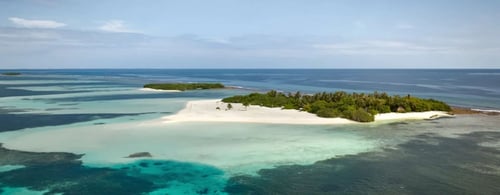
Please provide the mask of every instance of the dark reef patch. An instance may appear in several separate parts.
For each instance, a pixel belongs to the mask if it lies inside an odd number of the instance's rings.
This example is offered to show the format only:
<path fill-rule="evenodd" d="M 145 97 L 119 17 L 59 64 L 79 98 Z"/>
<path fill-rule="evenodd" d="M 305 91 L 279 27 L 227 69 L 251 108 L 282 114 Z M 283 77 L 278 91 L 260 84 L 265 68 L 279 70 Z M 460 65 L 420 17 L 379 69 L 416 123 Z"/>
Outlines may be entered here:
<path fill-rule="evenodd" d="M 39 191 L 48 190 L 47 194 L 54 194 L 58 193 L 71 194 L 138 194 L 152 190 L 154 186 L 153 182 L 133 177 L 127 176 L 126 172 L 123 172 L 108 168 L 94 168 L 83 166 L 80 159 L 82 155 L 55 152 L 51 153 L 39 153 L 10 150 L 0 146 L 0 165 L 24 165 L 26 167 L 5 172 L 0 172 L 0 187 L 4 186 L 15 187 L 26 187 L 31 190 Z"/>
<path fill-rule="evenodd" d="M 138 153 L 134 153 L 127 156 L 126 158 L 138 158 L 145 157 L 149 157 L 149 158 L 153 156 L 148 152 L 136 152 Z"/>
<path fill-rule="evenodd" d="M 4 148 L 0 142 L 0 166 L 7 165 L 19 165 L 30 166 L 50 164 L 57 163 L 63 163 L 70 164 L 79 163 L 78 159 L 79 159 L 84 155 L 80 154 L 80 155 L 76 154 L 59 152 L 44 153 L 40 153 L 20 151 L 12 150 Z"/>
<path fill-rule="evenodd" d="M 34 91 L 19 89 L 15 89 L 7 88 L 3 86 L 0 85 L 0 97 L 22 96 L 26 96 L 43 95 L 62 94 L 73 93 L 86 92 L 84 91 Z"/>
<path fill-rule="evenodd" d="M 117 169 L 122 170 L 126 170 L 128 175 L 153 181 L 158 189 L 172 189 L 174 194 L 202 194 L 204 193 L 211 194 L 221 193 L 226 184 L 226 180 L 223 176 L 224 172 L 214 167 L 202 164 L 173 161 L 145 160 L 139 160 L 134 163 L 118 166 Z M 165 192 L 164 194 L 169 194 Z"/>
<path fill-rule="evenodd" d="M 61 104 L 57 104 L 60 106 L 69 106 L 78 105 L 78 103 L 65 103 Z"/>
<path fill-rule="evenodd" d="M 216 193 L 221 191 L 225 184 L 222 171 L 213 167 L 205 165 L 172 161 L 143 160 L 117 166 L 118 167 L 99 168 L 83 166 L 80 158 L 84 155 L 58 152 L 41 153 L 20 151 L 3 148 L 0 143 L 0 166 L 7 165 L 24 165 L 25 167 L 4 172 L 0 172 L 0 194 L 2 187 L 24 187 L 36 191 L 48 191 L 44 194 L 55 194 L 59 193 L 72 195 L 77 194 L 144 194 L 161 189 L 176 188 L 176 185 L 183 185 L 191 186 L 191 189 L 184 189 L 183 194 L 210 193 Z"/>
<path fill-rule="evenodd" d="M 144 99 L 167 98 L 219 98 L 222 96 L 216 92 L 218 90 L 212 90 L 205 92 L 196 92 L 188 91 L 180 93 L 156 93 L 134 94 L 118 94 L 110 95 L 88 96 L 69 97 L 59 98 L 53 98 L 47 99 L 35 98 L 30 100 L 39 100 L 48 102 L 52 102 L 60 104 L 62 102 L 80 102 L 97 101 L 116 100 L 139 99 Z"/>
<path fill-rule="evenodd" d="M 48 108 L 44 110 L 47 111 L 52 111 L 67 110 L 78 110 L 78 108 Z"/>
<path fill-rule="evenodd" d="M 13 106 L 3 106 L 5 107 L 0 107 L 0 114 L 18 113 L 25 112 L 30 111 L 27 109 L 20 109 L 16 108 Z"/>
<path fill-rule="evenodd" d="M 41 86 L 39 87 L 48 86 L 60 86 L 60 84 L 59 83 L 47 84 L 44 83 L 40 84 L 33 83 L 29 84 L 20 84 L 10 85 L 8 84 L 0 85 L 0 97 L 21 96 L 26 96 L 43 95 L 64 94 L 73 93 L 77 93 L 86 92 L 90 90 L 83 90 L 63 91 L 35 91 L 22 89 L 10 88 L 11 87 L 32 87 Z M 83 84 L 88 85 L 88 83 L 69 83 L 64 85 L 79 85 Z M 29 80 L 27 79 L 14 79 L 17 80 Z M 4 78 L 0 80 L 7 80 Z"/>
<path fill-rule="evenodd" d="M 90 121 L 100 119 L 107 119 L 126 116 L 135 116 L 145 114 L 152 114 L 150 113 L 142 113 L 120 114 L 112 114 L 114 113 L 106 114 L 107 113 L 99 114 L 5 114 L 0 112 L 0 124 L 2 124 L 0 127 L 0 132 L 11 131 L 27 128 L 47 126 L 65 125 L 80 122 Z"/>
<path fill-rule="evenodd" d="M 300 165 L 282 166 L 272 169 L 264 169 L 259 171 L 259 176 L 238 176 L 231 178 L 225 190 L 232 194 L 499 194 L 500 188 L 500 151 L 494 148 L 482 147 L 478 143 L 500 139 L 500 132 L 474 132 L 476 133 L 465 134 L 458 138 L 451 138 L 441 137 L 431 134 L 424 134 L 409 142 L 399 145 L 397 149 L 387 149 L 381 152 L 371 152 L 320 161 L 312 165 Z"/>

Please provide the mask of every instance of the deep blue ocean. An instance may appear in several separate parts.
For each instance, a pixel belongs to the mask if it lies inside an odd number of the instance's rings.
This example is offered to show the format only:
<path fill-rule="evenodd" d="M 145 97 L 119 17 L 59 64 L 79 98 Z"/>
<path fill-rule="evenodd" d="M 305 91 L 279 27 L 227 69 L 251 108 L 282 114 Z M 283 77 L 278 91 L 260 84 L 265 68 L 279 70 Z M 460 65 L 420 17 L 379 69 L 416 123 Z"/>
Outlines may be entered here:
<path fill-rule="evenodd" d="M 500 194 L 500 115 L 496 114 L 500 111 L 500 69 L 249 69 L 52 69 L 48 70 L 0 70 L 0 72 L 21 72 L 19 76 L 0 76 L 0 194 L 249 194 Z M 185 107 L 187 100 L 218 99 L 232 95 L 267 91 L 269 90 L 306 93 L 342 91 L 364 93 L 375 91 L 437 99 L 454 106 L 491 111 L 491 114 L 467 114 L 433 120 L 410 120 L 381 123 L 334 125 L 288 125 L 282 124 L 186 122 L 168 124 L 161 122 L 161 117 L 172 115 Z M 220 82 L 234 89 L 198 90 L 166 93 L 140 90 L 144 84 L 159 82 Z M 153 157 L 133 159 L 126 156 L 136 152 L 149 152 Z"/>

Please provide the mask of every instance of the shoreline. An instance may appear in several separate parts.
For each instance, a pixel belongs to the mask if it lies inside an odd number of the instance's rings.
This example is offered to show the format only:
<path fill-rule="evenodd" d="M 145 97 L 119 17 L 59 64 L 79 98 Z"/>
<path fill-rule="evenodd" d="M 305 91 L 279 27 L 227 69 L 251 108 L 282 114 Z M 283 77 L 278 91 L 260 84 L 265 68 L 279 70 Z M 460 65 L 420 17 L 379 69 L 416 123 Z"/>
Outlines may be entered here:
<path fill-rule="evenodd" d="M 145 88 L 141 88 L 138 90 L 142 91 L 155 92 L 182 92 L 179 90 L 163 90 L 159 89 Z"/>
<path fill-rule="evenodd" d="M 453 106 L 452 109 L 451 113 L 458 115 L 469 114 L 478 114 L 495 115 L 500 115 L 500 111 L 496 110 L 488 110 L 478 109 L 463 107 Z"/>
<path fill-rule="evenodd" d="M 290 109 L 273 108 L 251 105 L 246 107 L 239 103 L 231 103 L 232 108 L 228 110 L 228 103 L 221 102 L 221 99 L 211 99 L 209 100 L 202 100 L 188 101 L 183 109 L 172 115 L 162 117 L 163 123 L 182 122 L 229 122 L 252 123 L 277 124 L 317 125 L 338 124 L 362 124 L 362 123 L 343 118 L 323 118 L 311 113 Z M 425 112 L 391 113 L 375 114 L 375 122 L 402 120 L 411 120 L 434 119 L 442 117 L 450 117 L 451 115 L 442 111 L 429 111 Z"/>

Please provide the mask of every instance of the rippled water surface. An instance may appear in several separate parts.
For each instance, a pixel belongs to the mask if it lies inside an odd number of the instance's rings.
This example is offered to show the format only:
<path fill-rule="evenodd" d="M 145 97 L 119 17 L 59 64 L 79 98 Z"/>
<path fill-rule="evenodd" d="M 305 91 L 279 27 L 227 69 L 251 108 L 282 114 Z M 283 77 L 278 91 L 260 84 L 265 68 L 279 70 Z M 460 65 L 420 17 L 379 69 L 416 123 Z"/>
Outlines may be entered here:
<path fill-rule="evenodd" d="M 377 123 L 346 125 L 283 125 L 231 123 L 162 123 L 161 117 L 178 112 L 188 100 L 221 98 L 231 95 L 270 90 L 314 92 L 342 90 L 359 92 L 384 91 L 394 94 L 410 94 L 443 100 L 453 105 L 500 111 L 500 71 L 496 70 L 28 70 L 21 70 L 22 76 L 0 76 L 0 144 L 0 191 L 4 194 L 34 194 L 53 193 L 76 194 L 328 194 L 336 193 L 355 194 L 377 193 L 386 194 L 498 194 L 500 179 L 500 117 L 496 115 L 465 115 L 430 121 L 413 120 L 390 123 Z M 147 82 L 221 82 L 241 89 L 231 89 L 181 92 L 177 93 L 144 91 L 138 90 Z M 124 158 L 136 152 L 149 152 L 153 158 Z"/>

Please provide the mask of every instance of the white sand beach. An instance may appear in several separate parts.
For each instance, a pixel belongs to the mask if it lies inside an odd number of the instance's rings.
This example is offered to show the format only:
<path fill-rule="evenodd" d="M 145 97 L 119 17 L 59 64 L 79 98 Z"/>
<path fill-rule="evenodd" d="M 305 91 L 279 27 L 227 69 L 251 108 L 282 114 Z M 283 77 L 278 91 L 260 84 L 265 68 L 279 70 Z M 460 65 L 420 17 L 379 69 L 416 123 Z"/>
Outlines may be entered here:
<path fill-rule="evenodd" d="M 258 123 L 281 124 L 301 124 L 305 125 L 309 124 L 313 125 L 336 124 L 347 124 L 358 123 L 358 122 L 342 118 L 322 118 L 310 113 L 298 111 L 299 110 L 286 110 L 279 108 L 271 108 L 251 105 L 247 107 L 237 103 L 231 103 L 232 109 L 227 108 L 228 104 L 223 102 L 219 99 L 214 100 L 205 100 L 189 101 L 184 109 L 173 115 L 163 117 L 165 123 L 194 121 L 203 122 L 235 122 Z M 428 119 L 446 116 L 450 116 L 446 112 L 438 111 L 430 111 L 426 112 L 392 113 L 377 114 L 375 117 L 375 122 L 384 121 L 418 119 Z"/>

